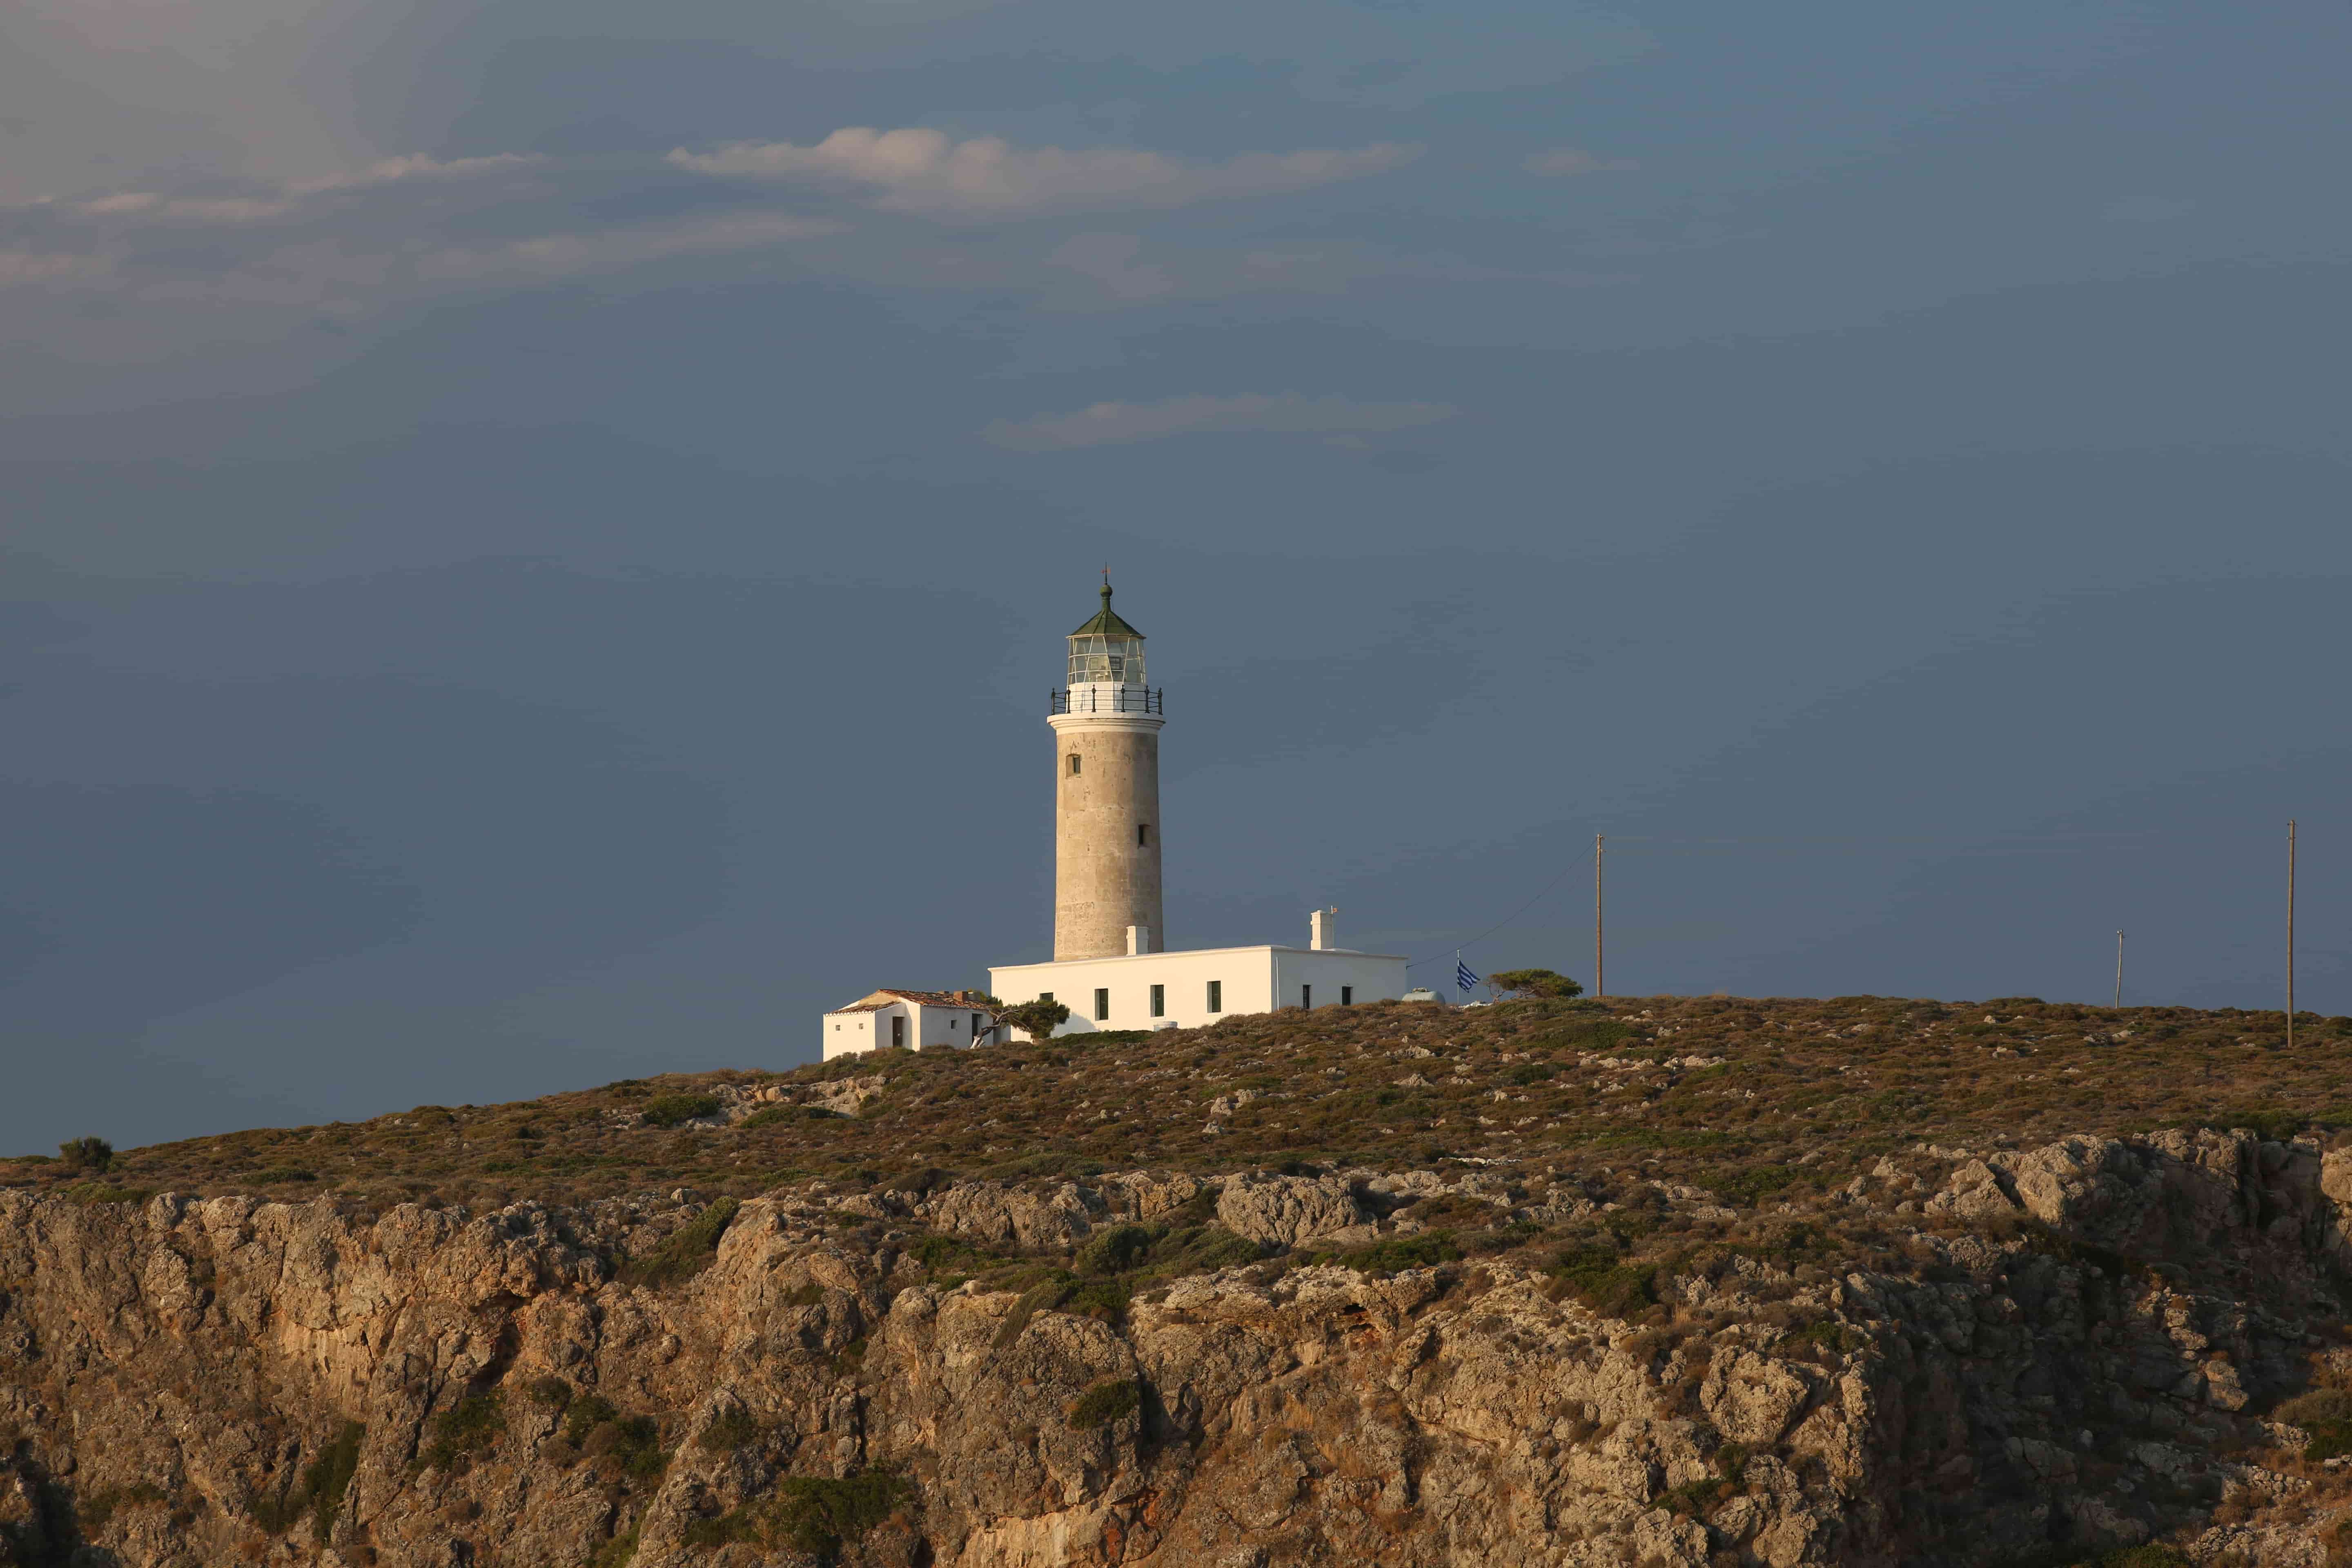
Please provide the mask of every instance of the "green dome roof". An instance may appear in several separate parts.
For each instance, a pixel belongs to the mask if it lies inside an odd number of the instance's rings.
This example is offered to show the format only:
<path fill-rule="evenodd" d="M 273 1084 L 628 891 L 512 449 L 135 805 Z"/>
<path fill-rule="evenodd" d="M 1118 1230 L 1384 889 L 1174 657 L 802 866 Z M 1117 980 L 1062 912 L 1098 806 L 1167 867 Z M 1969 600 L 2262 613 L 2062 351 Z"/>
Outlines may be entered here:
<path fill-rule="evenodd" d="M 1144 635 L 1129 625 L 1111 608 L 1112 589 L 1107 581 L 1100 590 L 1102 604 L 1097 614 L 1074 631 L 1070 636 L 1110 635 L 1141 638 Z"/>

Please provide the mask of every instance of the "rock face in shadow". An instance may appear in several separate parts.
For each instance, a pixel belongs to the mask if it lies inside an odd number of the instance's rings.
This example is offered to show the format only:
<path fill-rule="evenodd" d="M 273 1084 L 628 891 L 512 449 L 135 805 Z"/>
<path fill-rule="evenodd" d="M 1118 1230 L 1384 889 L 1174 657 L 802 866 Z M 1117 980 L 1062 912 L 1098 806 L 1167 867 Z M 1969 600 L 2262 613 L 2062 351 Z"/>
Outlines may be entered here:
<path fill-rule="evenodd" d="M 1275 1247 L 1364 1228 L 1397 1179 L 1164 1176 L 850 1193 L 808 1184 L 715 1214 L 677 1197 L 478 1214 L 403 1206 L 371 1219 L 244 1198 L 85 1205 L 0 1192 L 0 1563 L 197 1567 L 247 1563 L 544 1568 L 810 1563 L 1016 1568 L 1280 1564 L 2012 1564 L 2188 1531 L 2200 1557 L 2320 1564 L 2338 1499 L 2288 1451 L 2302 1438 L 2252 1414 L 2308 1381 L 2345 1242 L 2346 1167 L 2312 1148 L 2207 1132 L 1888 1161 L 1839 1202 L 1977 1223 L 1908 1233 L 1927 1265 L 1912 1279 L 1730 1254 L 1679 1283 L 1680 1311 L 1642 1324 L 1597 1314 L 1535 1263 L 1463 1260 L 1382 1274 L 1330 1264 L 1235 1268 L 1161 1282 L 1118 1311 L 1065 1289 L 944 1288 L 916 1262 L 926 1231 L 1063 1253 L 1109 1226 L 1210 1204 L 1230 1229 Z M 701 1271 L 666 1277 L 644 1265 L 695 1237 L 719 1231 Z M 1723 1212 L 1696 1193 L 1663 1211 Z M 2205 1524 L 2227 1491 L 2236 1516 Z"/>

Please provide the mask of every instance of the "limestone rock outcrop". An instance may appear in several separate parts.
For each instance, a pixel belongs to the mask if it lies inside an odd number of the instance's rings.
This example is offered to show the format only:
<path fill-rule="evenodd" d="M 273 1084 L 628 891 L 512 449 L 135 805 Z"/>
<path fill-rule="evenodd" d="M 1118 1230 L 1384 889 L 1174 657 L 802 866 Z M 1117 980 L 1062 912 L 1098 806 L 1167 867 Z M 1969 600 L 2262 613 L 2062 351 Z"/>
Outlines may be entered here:
<path fill-rule="evenodd" d="M 1077 1252 L 1107 1226 L 1217 1221 L 1273 1253 L 1368 1235 L 1408 1194 L 1508 1210 L 1511 1185 L 1496 1175 L 1116 1173 L 1081 1181 L 914 1183 L 851 1192 L 808 1183 L 716 1212 L 684 1195 L 476 1214 L 404 1205 L 373 1216 L 244 1198 L 82 1204 L 0 1191 L 0 1563 L 188 1568 L 255 1562 L 379 1568 L 740 1568 L 836 1561 L 877 1568 L 1360 1564 L 1982 1565 L 2192 1532 L 2198 1560 L 2320 1564 L 2336 1518 L 2259 1414 L 2311 1375 L 2311 1304 L 2332 1300 L 2352 1204 L 2352 1167 L 2313 1148 L 2210 1131 L 1891 1159 L 1841 1196 L 1931 1222 L 1897 1238 L 1925 1263 L 1906 1275 L 1733 1251 L 1680 1283 L 1677 1309 L 1604 1316 L 1537 1258 L 1381 1269 L 1272 1262 L 1160 1280 L 1113 1310 L 1073 1285 Z M 1034 1284 L 949 1283 L 918 1263 L 928 1235 L 1035 1254 Z M 650 1275 L 644 1265 L 703 1223 L 719 1239 L 699 1273 Z M 1656 1187 L 1649 1212 L 1660 1223 L 1721 1210 L 1696 1190 Z"/>

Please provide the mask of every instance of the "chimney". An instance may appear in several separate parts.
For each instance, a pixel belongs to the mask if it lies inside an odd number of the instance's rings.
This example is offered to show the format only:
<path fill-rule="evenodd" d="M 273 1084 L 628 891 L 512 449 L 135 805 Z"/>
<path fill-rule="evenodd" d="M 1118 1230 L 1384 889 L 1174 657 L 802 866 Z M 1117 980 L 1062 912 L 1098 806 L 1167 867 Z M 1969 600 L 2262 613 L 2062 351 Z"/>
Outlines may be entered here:
<path fill-rule="evenodd" d="M 1336 944 L 1335 917 L 1339 911 L 1336 906 L 1328 909 L 1319 909 L 1310 912 L 1310 948 L 1317 951 L 1332 950 Z"/>
<path fill-rule="evenodd" d="M 1131 956 L 1150 952 L 1151 930 L 1149 926 L 1130 925 L 1126 928 L 1127 954 Z"/>

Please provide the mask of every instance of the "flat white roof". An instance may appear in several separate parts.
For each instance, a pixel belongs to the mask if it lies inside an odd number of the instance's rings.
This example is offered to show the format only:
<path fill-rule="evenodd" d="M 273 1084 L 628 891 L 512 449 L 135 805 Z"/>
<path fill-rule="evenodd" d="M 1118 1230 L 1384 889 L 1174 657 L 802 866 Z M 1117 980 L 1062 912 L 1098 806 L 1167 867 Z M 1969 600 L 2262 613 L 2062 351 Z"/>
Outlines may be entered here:
<path fill-rule="evenodd" d="M 1286 952 L 1309 956 L 1356 957 L 1402 960 L 1404 955 L 1367 952 L 1355 950 L 1326 949 L 1300 949 L 1277 943 L 1205 950 L 1172 950 L 1156 953 L 1103 955 L 1091 958 L 1047 961 L 1024 964 L 1002 964 L 989 966 L 992 972 L 1033 968 L 1052 968 L 1081 963 L 1131 963 L 1187 957 L 1228 954 Z"/>

